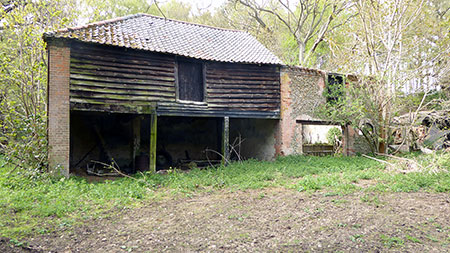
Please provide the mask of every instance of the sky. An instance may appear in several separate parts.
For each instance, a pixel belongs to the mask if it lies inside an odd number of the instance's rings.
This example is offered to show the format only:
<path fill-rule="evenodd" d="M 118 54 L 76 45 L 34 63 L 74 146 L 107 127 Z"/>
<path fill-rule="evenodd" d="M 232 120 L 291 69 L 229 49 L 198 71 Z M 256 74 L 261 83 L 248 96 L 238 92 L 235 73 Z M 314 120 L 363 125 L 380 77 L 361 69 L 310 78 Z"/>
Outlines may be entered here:
<path fill-rule="evenodd" d="M 200 8 L 218 7 L 223 3 L 227 1 L 225 0 L 181 0 L 181 2 L 190 3 L 192 6 Z"/>
<path fill-rule="evenodd" d="M 213 9 L 218 7 L 225 2 L 227 1 L 225 0 L 179 0 L 182 2 L 191 4 L 194 10 L 198 9 L 200 11 L 207 9 L 213 10 Z"/>

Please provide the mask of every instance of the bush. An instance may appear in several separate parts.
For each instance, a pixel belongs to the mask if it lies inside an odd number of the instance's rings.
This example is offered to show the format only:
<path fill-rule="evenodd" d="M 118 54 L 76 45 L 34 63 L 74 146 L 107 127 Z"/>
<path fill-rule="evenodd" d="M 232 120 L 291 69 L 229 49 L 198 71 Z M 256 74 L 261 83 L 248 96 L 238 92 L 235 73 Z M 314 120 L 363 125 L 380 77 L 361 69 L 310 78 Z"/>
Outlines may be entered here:
<path fill-rule="evenodd" d="M 341 129 L 337 128 L 338 127 L 334 127 L 330 129 L 329 130 L 326 135 L 326 136 L 328 143 L 334 145 L 332 146 L 336 146 L 339 144 L 336 142 L 341 141 L 342 141 L 342 133 Z"/>

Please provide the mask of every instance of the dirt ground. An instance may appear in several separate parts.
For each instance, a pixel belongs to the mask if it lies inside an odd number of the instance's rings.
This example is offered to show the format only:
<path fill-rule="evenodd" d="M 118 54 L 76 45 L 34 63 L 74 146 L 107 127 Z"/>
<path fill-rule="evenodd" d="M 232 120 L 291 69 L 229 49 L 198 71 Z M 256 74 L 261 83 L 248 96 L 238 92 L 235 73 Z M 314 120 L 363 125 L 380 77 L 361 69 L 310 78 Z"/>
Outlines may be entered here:
<path fill-rule="evenodd" d="M 338 251 L 375 252 L 395 251 L 402 252 L 441 252 L 450 251 L 450 194 L 416 193 L 358 193 L 342 196 L 321 192 L 310 194 L 284 189 L 267 189 L 246 191 L 205 193 L 191 197 L 150 203 L 143 207 L 126 211 L 107 219 L 93 221 L 69 231 L 52 234 L 29 239 L 27 248 L 12 248 L 0 240 L 0 251 L 63 252 L 192 252 L 196 251 L 215 252 L 225 251 L 230 252 L 302 252 L 306 251 L 334 252 Z"/>

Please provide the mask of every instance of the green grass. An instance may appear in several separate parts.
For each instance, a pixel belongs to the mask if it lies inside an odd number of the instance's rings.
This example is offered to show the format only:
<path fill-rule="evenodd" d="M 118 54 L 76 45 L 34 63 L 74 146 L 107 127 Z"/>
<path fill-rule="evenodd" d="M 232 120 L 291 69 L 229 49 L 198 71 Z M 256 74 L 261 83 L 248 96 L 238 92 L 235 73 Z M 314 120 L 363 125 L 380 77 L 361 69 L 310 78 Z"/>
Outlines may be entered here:
<path fill-rule="evenodd" d="M 262 162 L 253 160 L 233 163 L 226 167 L 203 169 L 193 169 L 189 173 L 173 171 L 166 175 L 146 174 L 136 176 L 137 180 L 126 178 L 96 183 L 89 183 L 83 178 L 58 179 L 47 177 L 32 179 L 19 171 L 8 175 L 11 170 L 0 158 L 0 220 L 0 236 L 17 239 L 34 234 L 50 232 L 54 230 L 70 230 L 73 226 L 86 220 L 106 216 L 120 210 L 139 205 L 147 201 L 156 201 L 160 198 L 189 195 L 196 192 L 214 191 L 220 189 L 231 191 L 272 187 L 279 187 L 308 192 L 321 191 L 332 196 L 345 194 L 357 191 L 371 192 L 398 191 L 406 192 L 417 191 L 446 192 L 450 191 L 450 176 L 443 172 L 437 174 L 423 173 L 410 173 L 406 174 L 388 173 L 382 163 L 361 157 L 321 157 L 290 156 L 280 158 L 273 162 Z M 377 199 L 365 194 L 361 201 L 377 204 Z M 369 187 L 361 188 L 357 183 L 369 179 L 372 183 Z"/>
<path fill-rule="evenodd" d="M 404 240 L 398 237 L 390 237 L 383 234 L 381 234 L 380 237 L 384 245 L 389 248 L 394 247 L 400 247 L 404 245 Z"/>

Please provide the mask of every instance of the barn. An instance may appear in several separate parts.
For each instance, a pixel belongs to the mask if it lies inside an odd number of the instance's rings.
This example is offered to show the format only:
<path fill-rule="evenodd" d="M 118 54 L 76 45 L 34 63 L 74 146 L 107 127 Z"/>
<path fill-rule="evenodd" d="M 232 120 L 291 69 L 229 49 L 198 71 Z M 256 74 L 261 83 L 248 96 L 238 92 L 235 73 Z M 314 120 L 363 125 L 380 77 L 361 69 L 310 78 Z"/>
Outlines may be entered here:
<path fill-rule="evenodd" d="M 47 44 L 49 67 L 48 90 L 48 125 L 49 163 L 52 168 L 57 168 L 64 174 L 91 166 L 92 161 L 108 163 L 113 159 L 123 171 L 152 170 L 191 164 L 227 162 L 231 157 L 269 159 L 275 157 L 275 137 L 280 117 L 280 69 L 283 63 L 273 54 L 248 33 L 167 19 L 146 14 L 138 14 L 56 31 L 43 34 Z"/>

